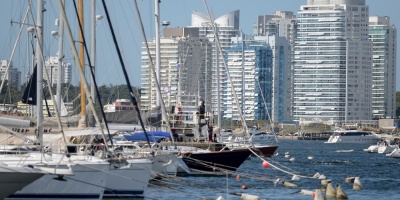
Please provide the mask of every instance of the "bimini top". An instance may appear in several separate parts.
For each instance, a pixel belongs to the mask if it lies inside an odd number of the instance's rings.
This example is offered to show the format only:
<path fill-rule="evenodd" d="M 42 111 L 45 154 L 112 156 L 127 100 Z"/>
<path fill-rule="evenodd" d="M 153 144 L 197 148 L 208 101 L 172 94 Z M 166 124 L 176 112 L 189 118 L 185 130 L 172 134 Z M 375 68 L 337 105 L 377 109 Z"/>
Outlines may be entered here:
<path fill-rule="evenodd" d="M 150 142 L 159 142 L 164 139 L 166 138 L 170 138 L 170 133 L 166 132 L 158 131 L 149 131 L 147 133 Z M 145 132 L 134 132 L 130 134 L 124 134 L 125 139 L 129 141 L 146 141 L 146 137 L 144 133 Z"/>

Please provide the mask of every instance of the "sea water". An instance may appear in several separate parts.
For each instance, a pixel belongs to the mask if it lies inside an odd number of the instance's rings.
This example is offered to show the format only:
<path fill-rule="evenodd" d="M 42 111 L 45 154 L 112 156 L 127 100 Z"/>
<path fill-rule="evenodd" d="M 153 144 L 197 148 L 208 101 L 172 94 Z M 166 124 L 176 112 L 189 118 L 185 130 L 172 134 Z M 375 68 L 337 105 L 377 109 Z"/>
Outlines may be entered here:
<path fill-rule="evenodd" d="M 280 140 L 280 145 L 276 152 L 278 155 L 270 158 L 266 158 L 267 161 L 285 171 L 310 177 L 317 173 L 323 174 L 332 181 L 333 186 L 339 184 L 350 199 L 376 200 L 377 199 L 400 199 L 400 159 L 391 158 L 381 154 L 364 152 L 363 149 L 368 148 L 370 144 L 326 144 L 322 141 L 284 140 Z M 305 196 L 300 193 L 301 189 L 313 190 L 322 187 L 319 179 L 307 178 L 302 178 L 298 181 L 291 181 L 292 175 L 280 171 L 273 167 L 265 168 L 262 165 L 262 160 L 256 157 L 250 159 L 245 161 L 236 172 L 225 176 L 202 177 L 194 176 L 179 177 L 172 179 L 166 179 L 150 183 L 144 199 L 217 199 L 220 195 L 225 199 L 241 199 L 239 195 L 245 193 L 259 196 L 262 199 L 314 199 L 310 196 Z M 345 178 L 349 176 L 359 176 L 364 189 L 356 191 L 352 189 L 353 183 L 345 183 Z M 273 184 L 278 177 L 280 181 L 288 181 L 299 186 L 296 188 L 289 188 L 285 187 L 281 184 Z M 285 152 L 288 152 L 295 161 L 290 161 L 289 158 L 285 158 Z M 248 189 L 241 189 L 244 184 Z M 309 156 L 313 156 L 313 159 L 308 159 Z"/>

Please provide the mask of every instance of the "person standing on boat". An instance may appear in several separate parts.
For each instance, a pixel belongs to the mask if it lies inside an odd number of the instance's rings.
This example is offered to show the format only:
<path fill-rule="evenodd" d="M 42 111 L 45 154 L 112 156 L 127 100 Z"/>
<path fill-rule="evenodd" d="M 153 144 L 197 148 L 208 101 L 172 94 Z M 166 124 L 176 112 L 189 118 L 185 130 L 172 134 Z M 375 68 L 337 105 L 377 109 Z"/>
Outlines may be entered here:
<path fill-rule="evenodd" d="M 199 127 L 201 127 L 205 125 L 206 125 L 206 123 L 204 119 L 205 119 L 205 104 L 204 100 L 201 100 L 201 101 L 198 112 L 199 114 Z"/>
<path fill-rule="evenodd" d="M 208 128 L 208 132 L 209 142 L 213 142 L 213 128 L 209 123 Z"/>

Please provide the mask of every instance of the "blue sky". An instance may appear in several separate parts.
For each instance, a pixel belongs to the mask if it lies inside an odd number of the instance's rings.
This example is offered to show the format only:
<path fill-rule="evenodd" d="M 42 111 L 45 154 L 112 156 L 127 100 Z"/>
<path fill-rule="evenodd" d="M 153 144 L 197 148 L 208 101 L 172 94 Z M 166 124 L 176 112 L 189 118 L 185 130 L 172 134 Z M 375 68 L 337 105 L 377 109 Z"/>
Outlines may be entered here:
<path fill-rule="evenodd" d="M 106 0 L 123 56 L 132 84 L 140 87 L 141 63 L 140 58 L 142 37 L 140 33 L 140 28 L 132 0 Z M 293 11 L 296 15 L 301 5 L 307 4 L 307 0 L 208 0 L 207 3 L 216 18 L 232 10 L 240 10 L 240 25 L 245 34 L 252 34 L 252 27 L 258 15 L 270 14 L 276 11 Z M 97 24 L 97 70 L 96 75 L 99 85 L 120 84 L 125 82 L 112 40 L 106 19 L 104 18 Z M 0 0 L 0 24 L 2 28 L 0 32 L 0 60 L 9 59 L 11 51 L 18 34 L 19 28 L 18 24 L 11 25 L 10 21 L 21 21 L 26 11 L 27 5 L 27 0 Z M 193 10 L 207 13 L 203 0 L 161 0 L 160 11 L 161 21 L 170 21 L 170 27 L 182 27 L 191 25 L 191 14 Z M 44 7 L 48 10 L 44 14 L 44 31 L 45 47 L 44 52 L 46 56 L 56 56 L 58 40 L 50 35 L 51 31 L 58 30 L 53 21 L 59 17 L 58 0 L 48 0 Z M 400 26 L 399 0 L 365 0 L 370 7 L 370 16 L 391 16 L 391 23 Z M 154 36 L 154 0 L 138 0 L 139 6 L 147 37 L 150 41 Z M 25 27 L 19 44 L 13 60 L 15 67 L 19 68 L 24 76 L 28 70 L 26 53 L 27 35 Z M 71 25 L 74 29 L 74 35 L 77 35 L 77 26 L 72 0 L 66 0 L 66 6 Z M 84 0 L 85 8 L 85 20 L 86 40 L 90 42 L 90 26 L 89 22 L 90 12 L 90 0 Z M 66 40 L 64 49 L 67 61 L 74 63 L 70 48 Z M 97 0 L 97 14 L 105 16 L 101 0 Z M 397 90 L 400 90 L 400 70 L 397 70 Z M 79 76 L 77 71 L 73 69 L 73 80 L 76 84 Z M 36 17 L 36 4 L 34 6 L 32 14 Z M 396 53 L 399 59 L 400 53 Z M 34 5 L 36 0 L 32 0 Z"/>

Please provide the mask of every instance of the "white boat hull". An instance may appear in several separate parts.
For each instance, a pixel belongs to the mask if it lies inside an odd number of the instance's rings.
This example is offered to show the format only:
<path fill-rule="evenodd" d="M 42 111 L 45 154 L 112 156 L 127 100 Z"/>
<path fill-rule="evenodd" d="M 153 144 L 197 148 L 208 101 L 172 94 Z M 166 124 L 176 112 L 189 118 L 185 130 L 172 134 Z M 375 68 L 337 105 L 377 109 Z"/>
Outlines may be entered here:
<path fill-rule="evenodd" d="M 106 183 L 106 171 L 108 171 L 109 166 L 105 164 L 87 164 L 81 165 L 78 164 L 70 166 L 74 174 L 73 176 L 61 176 L 52 174 L 48 174 L 38 179 L 7 198 L 8 200 L 27 199 L 39 200 L 48 199 L 56 200 L 77 199 L 83 199 L 98 200 L 102 199 L 104 190 Z"/>
<path fill-rule="evenodd" d="M 395 148 L 391 153 L 387 154 L 386 155 L 386 156 L 396 158 L 400 158 L 400 148 Z"/>
<path fill-rule="evenodd" d="M 45 175 L 45 174 L 39 171 L 32 169 L 24 167 L 14 167 L 4 166 L 0 165 L 0 199 L 3 199 L 26 186 L 36 180 Z"/>
<path fill-rule="evenodd" d="M 35 152 L 36 153 L 32 153 L 17 155 L 0 155 L 0 161 L 1 161 L 10 166 L 18 166 L 31 165 L 37 168 L 44 167 L 54 169 L 46 171 L 53 174 L 47 174 L 28 185 L 19 191 L 11 195 L 6 199 L 31 199 L 35 200 L 52 199 L 58 200 L 71 199 L 84 199 L 97 200 L 102 199 L 105 186 L 106 186 L 106 175 L 109 170 L 109 163 L 97 158 L 88 156 L 72 156 L 69 158 L 60 154 L 43 155 Z M 72 173 L 64 173 L 67 171 Z"/>
<path fill-rule="evenodd" d="M 110 168 L 110 172 L 107 176 L 107 180 L 106 189 L 103 196 L 109 198 L 113 197 L 118 198 L 124 197 L 125 198 L 138 197 L 143 196 L 146 189 L 147 189 L 150 178 L 150 172 L 154 163 L 148 159 L 130 159 L 125 162 L 111 162 Z"/>
<path fill-rule="evenodd" d="M 358 136 L 336 136 L 332 135 L 330 137 L 326 143 L 348 143 L 367 144 L 376 144 L 380 139 L 372 135 Z"/>
<path fill-rule="evenodd" d="M 380 146 L 378 149 L 378 153 L 381 154 L 387 154 L 393 152 L 395 149 L 395 147 L 391 146 Z"/>
<path fill-rule="evenodd" d="M 378 151 L 379 145 L 372 145 L 366 149 L 363 150 L 366 152 L 373 153 L 377 153 Z"/>

